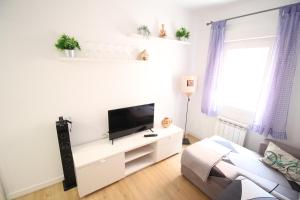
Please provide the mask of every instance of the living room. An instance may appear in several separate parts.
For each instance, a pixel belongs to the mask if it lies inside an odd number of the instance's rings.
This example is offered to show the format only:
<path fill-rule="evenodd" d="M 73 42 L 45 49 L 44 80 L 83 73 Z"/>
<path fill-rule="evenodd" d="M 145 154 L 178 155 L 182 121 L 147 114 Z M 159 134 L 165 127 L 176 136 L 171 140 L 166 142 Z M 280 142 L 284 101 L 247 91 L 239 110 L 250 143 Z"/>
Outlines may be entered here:
<path fill-rule="evenodd" d="M 0 199 L 142 199 L 212 199 L 226 197 L 226 186 L 216 197 L 189 178 L 182 162 L 192 154 L 193 145 L 182 144 L 182 137 L 195 144 L 213 136 L 219 131 L 236 135 L 235 131 L 228 131 L 233 127 L 238 127 L 241 141 L 234 141 L 227 135 L 218 134 L 236 148 L 235 143 L 258 155 L 267 138 L 278 142 L 281 148 L 297 158 L 300 138 L 299 109 L 300 92 L 299 46 L 294 47 L 290 57 L 281 55 L 279 57 L 288 57 L 289 74 L 282 74 L 289 77 L 288 81 L 283 81 L 279 93 L 284 93 L 285 101 L 273 105 L 285 105 L 278 112 L 269 115 L 279 115 L 284 131 L 280 130 L 281 135 L 253 128 L 256 111 L 260 94 L 271 94 L 265 87 L 264 80 L 268 80 L 267 72 L 271 67 L 272 54 L 280 28 L 280 19 L 279 12 L 286 7 L 297 7 L 298 0 L 227 0 L 205 1 L 190 0 L 184 1 L 141 1 L 135 0 L 117 1 L 35 1 L 1 0 L 0 5 L 1 43 L 0 53 L 1 57 L 0 78 L 1 95 L 0 178 Z M 79 179 L 79 168 L 97 159 L 102 162 L 115 152 L 127 155 L 136 150 L 144 152 L 150 148 L 149 154 L 154 155 L 153 162 L 112 180 L 101 186 L 92 185 L 90 190 L 86 190 L 86 184 Z M 115 112 L 121 109 L 134 108 L 152 104 L 150 126 L 141 125 L 131 130 L 130 135 L 125 134 L 112 140 L 110 111 Z M 217 66 L 218 57 L 209 52 L 218 52 L 221 48 L 213 48 L 214 39 L 218 39 L 228 60 L 220 60 L 220 66 L 231 66 L 221 81 L 229 74 L 234 83 L 224 82 L 218 86 L 221 91 L 216 101 L 208 98 L 212 93 L 208 86 L 214 84 L 208 71 Z M 67 125 L 72 157 L 72 167 L 77 187 L 65 188 L 62 181 L 69 178 L 65 172 L 57 125 Z M 224 32 L 226 38 L 214 38 L 213 28 L 216 23 L 226 21 Z M 83 146 L 102 140 L 106 145 L 97 144 L 104 155 L 93 154 L 96 158 L 91 158 L 92 146 Z M 269 191 L 249 176 L 244 175 L 257 187 L 275 198 L 280 198 Z M 242 51 L 237 54 L 226 54 L 231 49 L 254 48 L 245 55 Z M 58 43 L 67 38 L 76 45 L 70 49 Z M 203 102 L 218 102 L 216 108 L 222 107 L 217 113 Z M 281 199 L 299 199 L 299 190 L 293 189 L 294 196 L 285 196 Z M 236 65 L 253 66 L 241 71 L 236 70 Z M 262 110 L 272 110 L 269 101 L 262 106 Z M 165 143 L 161 140 L 171 137 L 175 139 Z M 292 41 L 296 44 L 300 39 L 294 35 Z M 300 25 L 296 21 L 291 28 L 297 29 Z M 254 112 L 244 112 L 243 106 L 247 109 Z M 295 16 L 300 16 L 297 8 Z M 260 66 L 267 66 L 262 71 Z M 233 126 L 223 128 L 229 124 Z M 268 129 L 275 130 L 275 126 Z M 82 149 L 89 149 L 82 153 Z"/>

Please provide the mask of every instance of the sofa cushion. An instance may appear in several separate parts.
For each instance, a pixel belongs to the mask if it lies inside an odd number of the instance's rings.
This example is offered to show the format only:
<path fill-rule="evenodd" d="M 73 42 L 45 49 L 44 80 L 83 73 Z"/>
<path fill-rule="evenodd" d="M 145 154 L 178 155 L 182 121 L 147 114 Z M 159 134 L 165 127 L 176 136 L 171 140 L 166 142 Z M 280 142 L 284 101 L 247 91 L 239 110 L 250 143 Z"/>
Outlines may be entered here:
<path fill-rule="evenodd" d="M 221 193 L 217 199 L 218 200 L 243 200 L 256 199 L 271 200 L 275 200 L 278 198 L 276 198 L 272 195 L 260 187 L 250 180 L 242 176 L 239 176 Z"/>
<path fill-rule="evenodd" d="M 294 157 L 290 154 L 286 152 L 272 142 L 270 142 L 264 154 L 263 161 L 265 163 L 273 168 L 274 168 L 281 172 L 287 179 L 291 181 L 295 181 L 298 184 L 300 184 L 300 161 Z"/>
<path fill-rule="evenodd" d="M 272 142 L 283 150 L 287 152 L 293 156 L 298 159 L 300 159 L 300 149 L 289 145 L 272 139 L 265 139 L 263 143 L 260 143 L 259 147 L 258 152 L 261 156 L 263 156 L 265 151 L 268 146 L 269 142 Z"/>

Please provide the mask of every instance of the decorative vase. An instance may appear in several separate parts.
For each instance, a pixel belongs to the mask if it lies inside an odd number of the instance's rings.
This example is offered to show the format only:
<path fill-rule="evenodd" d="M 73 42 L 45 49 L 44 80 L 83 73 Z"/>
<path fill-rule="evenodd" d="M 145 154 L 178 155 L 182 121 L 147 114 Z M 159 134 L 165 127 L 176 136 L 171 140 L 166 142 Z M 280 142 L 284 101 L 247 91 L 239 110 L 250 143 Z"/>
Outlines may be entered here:
<path fill-rule="evenodd" d="M 161 27 L 159 35 L 159 37 L 164 38 L 167 36 L 165 26 L 166 25 L 162 24 Z"/>
<path fill-rule="evenodd" d="M 172 119 L 171 119 L 167 117 L 166 117 L 162 120 L 161 124 L 162 122 L 162 127 L 164 128 L 168 128 L 172 123 Z"/>
<path fill-rule="evenodd" d="M 184 37 L 179 37 L 178 40 L 181 41 L 186 41 L 188 39 Z"/>
<path fill-rule="evenodd" d="M 70 58 L 74 58 L 75 56 L 75 50 L 74 49 L 72 50 L 66 49 L 64 50 L 65 52 L 66 57 Z"/>

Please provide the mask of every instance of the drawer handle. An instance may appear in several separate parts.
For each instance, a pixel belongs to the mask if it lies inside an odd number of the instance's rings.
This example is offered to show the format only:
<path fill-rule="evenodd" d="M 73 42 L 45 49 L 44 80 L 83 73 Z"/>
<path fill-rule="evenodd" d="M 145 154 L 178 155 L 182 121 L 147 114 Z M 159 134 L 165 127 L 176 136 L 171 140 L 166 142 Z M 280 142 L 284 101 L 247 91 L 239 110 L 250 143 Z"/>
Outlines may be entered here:
<path fill-rule="evenodd" d="M 107 160 L 103 159 L 99 161 L 101 162 L 99 163 L 102 163 L 107 162 L 105 161 Z"/>

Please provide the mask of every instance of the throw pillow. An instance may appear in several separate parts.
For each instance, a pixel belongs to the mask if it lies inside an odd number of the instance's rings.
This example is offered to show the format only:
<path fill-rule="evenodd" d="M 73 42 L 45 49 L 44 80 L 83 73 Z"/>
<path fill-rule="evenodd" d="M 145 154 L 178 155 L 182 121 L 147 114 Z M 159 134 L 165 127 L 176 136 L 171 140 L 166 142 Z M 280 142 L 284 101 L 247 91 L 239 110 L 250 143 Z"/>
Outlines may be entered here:
<path fill-rule="evenodd" d="M 288 180 L 293 181 L 300 185 L 300 161 L 294 157 L 290 154 L 286 152 L 276 145 L 274 143 L 270 142 L 264 154 L 263 161 L 265 163 L 273 168 L 274 168 L 281 172 Z"/>

